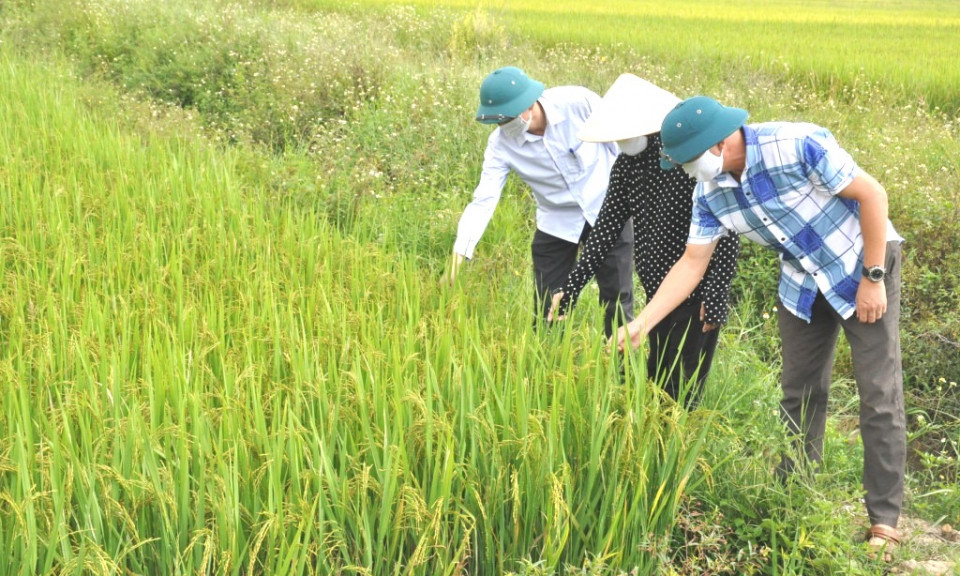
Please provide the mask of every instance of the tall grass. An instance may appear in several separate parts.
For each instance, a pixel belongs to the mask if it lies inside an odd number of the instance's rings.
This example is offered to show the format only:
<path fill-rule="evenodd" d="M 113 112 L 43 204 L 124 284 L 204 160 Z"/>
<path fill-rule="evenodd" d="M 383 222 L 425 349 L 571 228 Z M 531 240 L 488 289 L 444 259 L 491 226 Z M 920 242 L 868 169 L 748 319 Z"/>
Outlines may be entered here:
<path fill-rule="evenodd" d="M 84 111 L 67 77 L 5 56 L 0 69 L 0 150 L 7 159 L 1 182 L 3 210 L 4 338 L 0 421 L 4 440 L 0 481 L 0 551 L 8 560 L 2 573 L 363 573 L 378 574 L 503 573 L 526 560 L 554 568 L 595 555 L 612 565 L 650 570 L 662 559 L 678 505 L 694 476 L 713 412 L 690 414 L 661 404 L 628 359 L 624 386 L 599 340 L 564 331 L 538 336 L 514 293 L 527 283 L 485 287 L 507 317 L 481 315 L 459 295 L 441 292 L 410 256 L 343 237 L 320 216 L 295 204 L 279 207 L 237 180 L 237 156 L 200 144 L 160 138 L 145 147 L 111 123 Z"/>
<path fill-rule="evenodd" d="M 726 41 L 702 54 L 660 56 L 619 37 L 625 26 L 612 21 L 588 28 L 609 36 L 609 44 L 518 44 L 509 22 L 496 13 L 431 9 L 424 17 L 407 5 L 359 14 L 359 5 L 339 6 L 336 11 L 306 12 L 311 3 L 289 2 L 300 10 L 217 0 L 175 0 L 158 7 L 139 2 L 53 0 L 42 4 L 11 2 L 4 24 L 11 48 L 32 52 L 59 49 L 70 55 L 85 78 L 110 79 L 133 114 L 117 107 L 117 113 L 139 124 L 174 116 L 178 121 L 155 122 L 184 134 L 202 130 L 214 141 L 256 151 L 244 169 L 277 198 L 312 206 L 319 200 L 339 230 L 353 233 L 356 224 L 378 238 L 411 248 L 435 266 L 449 249 L 456 216 L 475 182 L 485 133 L 470 121 L 476 85 L 489 69 L 507 63 L 520 64 L 550 84 L 581 83 L 601 93 L 621 71 L 631 70 L 683 96 L 704 92 L 750 110 L 752 120 L 800 120 L 817 122 L 833 130 L 862 166 L 880 179 L 891 195 L 891 217 L 906 239 L 904 344 L 907 380 L 925 388 L 960 371 L 960 279 L 937 272 L 960 265 L 955 247 L 960 240 L 951 223 L 960 215 L 958 128 L 954 115 L 929 110 L 931 90 L 905 93 L 863 69 L 852 75 L 831 75 L 824 49 L 817 52 L 818 75 L 770 67 Z M 789 4 L 743 13 L 748 23 L 770 21 L 786 28 L 775 33 L 785 43 L 806 39 L 805 22 L 836 21 L 836 25 L 860 30 L 865 19 L 929 26 L 922 49 L 949 56 L 956 43 L 936 35 L 953 29 L 952 11 L 945 5 L 935 18 L 932 6 L 919 2 L 890 7 L 859 3 L 787 9 Z M 762 290 L 764 298 L 773 298 L 772 254 L 747 249 L 740 290 Z M 916 63 L 865 51 L 840 61 L 855 63 L 867 57 L 887 70 L 889 78 L 917 72 Z M 611 10 L 612 16 L 645 10 L 680 14 L 689 8 L 628 3 Z M 410 224 L 399 232 L 373 224 L 388 211 Z M 561 18 L 581 22 L 598 14 L 592 8 L 574 18 L 541 9 L 537 21 Z M 839 50 L 861 45 L 853 32 L 829 36 Z M 802 53 L 777 46 L 769 57 L 790 58 Z M 672 47 L 672 37 L 648 33 L 641 37 Z M 86 95 L 99 107 L 117 106 L 97 95 Z M 569 41 L 581 36 L 544 26 Z M 361 37 L 377 37 L 380 42 L 356 42 Z M 526 235 L 522 216 L 514 227 Z M 959 83 L 943 77 L 952 92 Z"/>
<path fill-rule="evenodd" d="M 460 211 L 475 183 L 486 130 L 471 121 L 476 86 L 486 71 L 509 60 L 549 83 L 581 82 L 601 93 L 619 72 L 630 69 L 684 95 L 702 91 L 750 109 L 754 119 L 807 119 L 826 124 L 891 193 L 894 220 L 916 250 L 905 289 L 908 378 L 921 383 L 953 382 L 956 296 L 939 270 L 956 254 L 956 121 L 866 80 L 817 92 L 744 61 L 731 68 L 700 59 L 682 73 L 625 45 L 524 44 L 505 21 L 482 11 L 422 13 L 408 7 L 312 13 L 297 1 L 273 4 L 183 0 L 164 2 L 5 2 L 0 57 L 0 287 L 0 555 L 0 573 L 414 574 L 583 572 L 872 573 L 849 535 L 860 518 L 857 444 L 848 444 L 849 390 L 833 407 L 824 474 L 814 483 L 777 488 L 768 480 L 779 450 L 789 449 L 776 418 L 776 336 L 767 313 L 775 265 L 756 254 L 742 262 L 736 305 L 701 412 L 680 412 L 645 383 L 641 358 L 628 358 L 623 379 L 596 332 L 600 310 L 587 297 L 566 330 L 539 331 L 531 328 L 527 249 L 533 210 L 522 189 L 512 181 L 477 256 L 452 291 L 438 287 Z M 956 461 L 949 398 L 926 409 L 915 399 L 910 414 L 926 418 L 911 437 L 934 457 L 912 480 L 914 510 L 957 523 Z"/>

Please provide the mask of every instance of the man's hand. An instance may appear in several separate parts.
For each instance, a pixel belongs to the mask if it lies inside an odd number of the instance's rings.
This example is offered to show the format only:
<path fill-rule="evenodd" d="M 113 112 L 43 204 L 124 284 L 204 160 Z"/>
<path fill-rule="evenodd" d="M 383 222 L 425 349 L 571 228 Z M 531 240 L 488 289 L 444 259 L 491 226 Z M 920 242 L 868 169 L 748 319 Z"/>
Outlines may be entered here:
<path fill-rule="evenodd" d="M 465 259 L 465 257 L 459 254 L 454 253 L 451 260 L 450 266 L 441 279 L 441 285 L 446 286 L 452 286 L 456 279 L 458 273 Z"/>
<path fill-rule="evenodd" d="M 557 315 L 559 305 L 564 293 L 561 291 L 557 291 L 553 296 L 551 306 L 547 316 L 547 321 L 564 320 L 565 316 L 563 315 Z"/>
<path fill-rule="evenodd" d="M 874 282 L 862 277 L 858 290 L 856 300 L 856 314 L 859 321 L 863 323 L 873 323 L 881 319 L 887 308 L 887 302 L 884 281 Z"/>
<path fill-rule="evenodd" d="M 871 175 L 861 171 L 848 186 L 839 192 L 839 197 L 857 201 L 860 209 L 859 219 L 862 231 L 863 245 L 862 263 L 867 266 L 885 262 L 886 236 L 888 217 L 888 199 L 886 191 Z M 887 308 L 885 286 L 883 281 L 873 282 L 866 278 L 861 278 L 856 298 L 856 316 L 861 323 L 873 323 L 881 319 Z"/>
<path fill-rule="evenodd" d="M 621 352 L 625 351 L 627 341 L 630 345 L 630 349 L 636 349 L 642 344 L 643 336 L 640 324 L 636 318 L 626 325 L 619 328 L 616 336 L 617 340 L 617 350 Z"/>

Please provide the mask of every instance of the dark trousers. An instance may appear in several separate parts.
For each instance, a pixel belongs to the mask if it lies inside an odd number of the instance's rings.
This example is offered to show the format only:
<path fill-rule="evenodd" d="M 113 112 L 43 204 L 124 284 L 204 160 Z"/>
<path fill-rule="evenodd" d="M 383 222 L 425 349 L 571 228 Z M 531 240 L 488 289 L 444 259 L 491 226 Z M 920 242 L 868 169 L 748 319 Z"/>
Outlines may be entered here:
<path fill-rule="evenodd" d="M 719 328 L 703 333 L 703 323 L 700 319 L 701 302 L 697 301 L 685 303 L 674 310 L 649 333 L 649 354 L 647 360 L 647 372 L 649 377 L 662 386 L 665 391 L 674 399 L 682 402 L 689 409 L 695 408 L 699 402 L 703 385 L 711 366 L 718 340 Z"/>
<path fill-rule="evenodd" d="M 884 283 L 887 297 L 887 311 L 878 322 L 871 324 L 861 323 L 854 315 L 847 319 L 841 318 L 821 294 L 816 297 L 810 324 L 778 306 L 783 361 L 781 414 L 788 427 L 802 438 L 805 455 L 809 461 L 819 462 L 822 458 L 828 399 L 836 342 L 841 328 L 849 341 L 860 402 L 860 427 L 864 450 L 863 483 L 866 490 L 865 504 L 872 524 L 886 524 L 896 528 L 903 500 L 906 451 L 906 435 L 899 331 L 901 263 L 899 242 L 888 242 L 886 251 Z M 782 474 L 791 470 L 795 464 L 785 457 L 780 468 Z"/>
<path fill-rule="evenodd" d="M 608 337 L 612 335 L 614 326 L 633 320 L 633 227 L 631 219 L 625 226 L 618 241 L 608 253 L 596 274 L 600 302 L 605 308 L 604 332 Z M 578 251 L 589 235 L 592 226 L 585 225 L 579 243 L 572 243 L 553 236 L 539 230 L 535 232 L 531 247 L 535 284 L 534 312 L 545 320 L 550 308 L 553 291 L 563 287 L 569 274 L 577 263 Z"/>

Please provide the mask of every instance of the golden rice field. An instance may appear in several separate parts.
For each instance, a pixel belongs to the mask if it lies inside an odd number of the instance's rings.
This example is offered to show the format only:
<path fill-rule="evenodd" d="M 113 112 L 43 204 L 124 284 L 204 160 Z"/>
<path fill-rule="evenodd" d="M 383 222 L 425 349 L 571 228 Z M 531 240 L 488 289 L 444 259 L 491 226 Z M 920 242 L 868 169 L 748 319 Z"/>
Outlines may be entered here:
<path fill-rule="evenodd" d="M 338 8 L 364 6 L 374 7 L 412 5 L 427 11 L 442 8 L 481 13 L 510 33 L 525 38 L 533 38 L 546 44 L 569 43 L 584 45 L 624 45 L 662 63 L 670 71 L 693 65 L 701 68 L 703 60 L 731 63 L 749 59 L 756 68 L 794 76 L 809 76 L 814 84 L 840 86 L 857 78 L 881 84 L 887 90 L 921 98 L 954 114 L 960 111 L 960 68 L 955 64 L 960 55 L 960 4 L 949 0 L 911 1 L 863 0 L 779 0 L 745 3 L 732 0 L 695 0 L 683 1 L 629 0 L 590 3 L 573 0 L 488 1 L 450 0 L 413 0 L 403 3 L 390 0 L 362 0 L 346 5 L 326 0 L 296 0 L 293 4 Z"/>

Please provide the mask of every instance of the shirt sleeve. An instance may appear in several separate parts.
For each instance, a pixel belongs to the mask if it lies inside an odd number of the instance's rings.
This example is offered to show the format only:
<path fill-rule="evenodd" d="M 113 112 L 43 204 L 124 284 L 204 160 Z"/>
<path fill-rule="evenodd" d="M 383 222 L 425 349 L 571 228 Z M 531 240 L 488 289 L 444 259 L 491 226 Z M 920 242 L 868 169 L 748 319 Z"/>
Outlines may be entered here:
<path fill-rule="evenodd" d="M 703 183 L 698 183 L 694 190 L 690 229 L 688 237 L 688 243 L 701 245 L 706 244 L 711 244 L 724 236 L 729 232 L 709 208 L 705 199 Z"/>
<path fill-rule="evenodd" d="M 597 93 L 585 88 L 583 90 L 584 93 L 585 109 L 582 113 L 583 115 L 582 120 L 586 121 L 592 113 L 592 112 L 598 108 L 601 103 L 602 99 Z"/>
<path fill-rule="evenodd" d="M 857 165 L 848 152 L 841 147 L 829 130 L 821 127 L 817 128 L 800 141 L 803 148 L 800 152 L 807 177 L 817 190 L 830 195 L 836 195 L 850 184 L 859 171 Z"/>
<path fill-rule="evenodd" d="M 457 237 L 453 247 L 454 252 L 468 258 L 472 258 L 474 250 L 490 221 L 500 199 L 502 191 L 511 170 L 509 165 L 498 152 L 499 130 L 495 130 L 489 138 L 485 153 L 479 182 L 474 192 L 472 200 L 464 210 L 459 221 Z"/>
<path fill-rule="evenodd" d="M 709 264 L 706 274 L 700 286 L 705 310 L 705 323 L 721 325 L 726 322 L 729 310 L 729 298 L 732 280 L 735 275 L 740 248 L 740 239 L 738 234 L 730 233 L 720 239 Z"/>
<path fill-rule="evenodd" d="M 617 242 L 631 213 L 628 189 L 623 177 L 624 166 L 620 156 L 614 164 L 611 173 L 609 186 L 596 221 L 582 251 L 580 259 L 569 275 L 563 289 L 564 294 L 560 302 L 559 309 L 560 313 L 565 313 L 576 301 L 584 287 L 595 274 L 611 249 Z"/>

